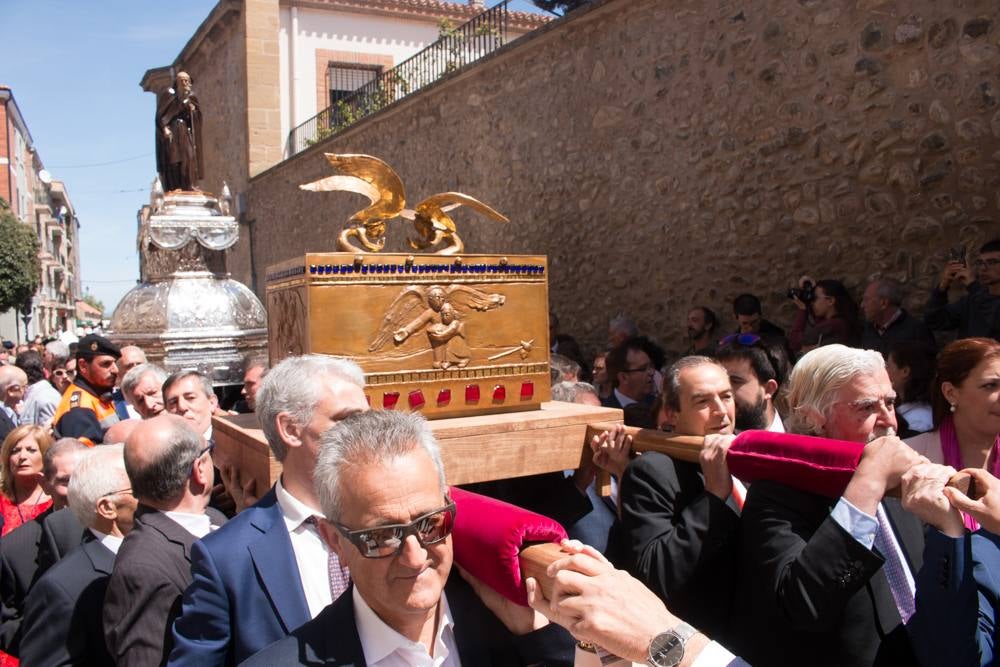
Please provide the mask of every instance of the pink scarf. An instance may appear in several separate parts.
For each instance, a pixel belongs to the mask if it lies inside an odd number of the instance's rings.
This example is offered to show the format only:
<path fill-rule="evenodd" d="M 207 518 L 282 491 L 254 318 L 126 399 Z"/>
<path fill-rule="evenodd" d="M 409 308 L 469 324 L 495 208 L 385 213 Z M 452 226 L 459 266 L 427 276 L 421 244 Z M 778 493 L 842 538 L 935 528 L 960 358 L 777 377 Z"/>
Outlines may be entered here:
<path fill-rule="evenodd" d="M 954 418 L 948 414 L 943 420 L 939 428 L 939 434 L 944 464 L 959 470 L 967 467 L 963 462 L 954 424 Z M 1000 444 L 1000 437 L 999 435 L 988 455 L 985 467 L 992 475 L 1000 477 L 1000 461 L 998 461 L 997 451 Z M 971 531 L 979 530 L 979 524 L 974 518 L 963 513 L 964 524 Z"/>

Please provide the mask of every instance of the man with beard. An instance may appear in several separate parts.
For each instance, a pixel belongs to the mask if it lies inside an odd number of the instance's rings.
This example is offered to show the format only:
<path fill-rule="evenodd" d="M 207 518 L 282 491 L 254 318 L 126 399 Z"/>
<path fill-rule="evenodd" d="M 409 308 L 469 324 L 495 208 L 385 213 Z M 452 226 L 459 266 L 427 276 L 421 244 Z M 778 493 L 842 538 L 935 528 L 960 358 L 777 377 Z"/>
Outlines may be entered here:
<path fill-rule="evenodd" d="M 712 310 L 704 306 L 699 306 L 691 309 L 687 315 L 687 333 L 690 345 L 686 352 L 687 355 L 713 356 L 715 349 L 715 339 L 718 322 L 716 315 Z"/>
<path fill-rule="evenodd" d="M 120 357 L 120 349 L 107 339 L 92 333 L 83 337 L 79 342 L 76 354 L 77 374 L 73 382 L 64 392 L 53 419 L 55 434 L 60 437 L 75 437 L 89 446 L 103 442 L 104 433 L 110 426 L 118 421 L 111 393 L 117 382 L 118 370 L 117 361 Z"/>
<path fill-rule="evenodd" d="M 677 435 L 706 436 L 699 464 L 676 459 L 658 452 L 648 452 L 629 462 L 620 485 L 620 522 L 613 531 L 612 543 L 618 546 L 622 561 L 631 572 L 665 601 L 671 610 L 711 636 L 725 636 L 735 569 L 734 555 L 739 517 L 736 508 L 728 503 L 734 487 L 724 456 L 734 428 L 735 404 L 726 370 L 713 359 L 702 356 L 687 356 L 674 363 L 665 374 L 662 395 L 666 421 Z"/>
<path fill-rule="evenodd" d="M 200 104 L 193 92 L 191 77 L 185 72 L 179 72 L 176 76 L 174 89 L 170 90 L 164 105 L 158 111 L 156 121 L 156 140 L 157 166 L 164 191 L 181 190 L 187 191 L 196 190 L 203 173 L 202 165 L 201 116 Z"/>
<path fill-rule="evenodd" d="M 784 382 L 788 364 L 779 346 L 768 346 L 757 334 L 734 334 L 722 340 L 715 357 L 728 373 L 736 404 L 735 421 L 737 431 L 752 430 L 766 430 L 784 432 L 782 420 L 775 407 L 774 402 Z"/>

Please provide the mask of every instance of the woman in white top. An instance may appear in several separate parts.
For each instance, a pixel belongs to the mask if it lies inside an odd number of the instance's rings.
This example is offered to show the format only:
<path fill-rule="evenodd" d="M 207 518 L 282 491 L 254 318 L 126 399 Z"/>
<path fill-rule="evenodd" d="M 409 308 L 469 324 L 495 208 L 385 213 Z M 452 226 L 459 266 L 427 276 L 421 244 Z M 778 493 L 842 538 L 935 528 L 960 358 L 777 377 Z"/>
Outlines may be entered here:
<path fill-rule="evenodd" d="M 886 367 L 893 388 L 897 395 L 896 414 L 901 418 L 899 431 L 904 438 L 927 432 L 934 428 L 930 398 L 931 394 L 931 385 L 935 370 L 935 351 L 925 343 L 913 341 L 907 341 L 894 344 L 887 354 Z"/>
<path fill-rule="evenodd" d="M 915 450 L 933 462 L 951 466 L 959 470 L 970 467 L 985 468 L 995 476 L 1000 475 L 996 450 L 1000 428 L 1000 343 L 992 339 L 982 338 L 968 338 L 955 341 L 946 346 L 939 355 L 932 390 L 932 399 L 935 430 L 917 436 L 905 441 Z M 974 530 L 978 527 L 972 517 L 966 517 L 966 525 Z"/>

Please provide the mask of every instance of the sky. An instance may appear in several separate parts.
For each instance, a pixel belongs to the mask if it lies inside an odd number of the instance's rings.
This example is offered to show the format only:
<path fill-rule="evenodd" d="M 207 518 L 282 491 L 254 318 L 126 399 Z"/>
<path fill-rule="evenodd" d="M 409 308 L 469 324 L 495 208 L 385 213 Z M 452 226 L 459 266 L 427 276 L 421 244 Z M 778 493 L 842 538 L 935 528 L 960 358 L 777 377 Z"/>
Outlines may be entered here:
<path fill-rule="evenodd" d="M 148 68 L 170 65 L 217 0 L 175 0 L 169 3 L 152 0 L 0 0 L 0 25 L 4 26 L 3 48 L 0 54 L 0 82 L 10 87 L 44 165 L 54 179 L 64 181 L 80 222 L 80 254 L 82 287 L 104 303 L 108 314 L 138 279 L 138 257 L 136 249 L 137 212 L 148 199 L 148 188 L 155 175 L 153 133 L 154 95 L 143 92 L 138 83 Z M 528 0 L 514 0 L 511 9 L 538 11 Z"/>

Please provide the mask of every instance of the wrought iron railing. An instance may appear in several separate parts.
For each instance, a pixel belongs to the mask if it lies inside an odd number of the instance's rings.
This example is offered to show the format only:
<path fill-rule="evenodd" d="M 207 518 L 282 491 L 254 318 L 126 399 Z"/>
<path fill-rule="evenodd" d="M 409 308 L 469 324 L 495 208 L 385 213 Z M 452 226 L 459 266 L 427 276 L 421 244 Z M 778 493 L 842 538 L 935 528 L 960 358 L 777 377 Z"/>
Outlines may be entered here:
<path fill-rule="evenodd" d="M 509 0 L 505 0 L 458 27 L 442 27 L 441 38 L 396 66 L 381 73 L 350 95 L 291 130 L 288 139 L 288 158 L 314 144 L 347 128 L 368 116 L 436 81 L 446 75 L 493 52 L 507 43 L 510 18 Z"/>

